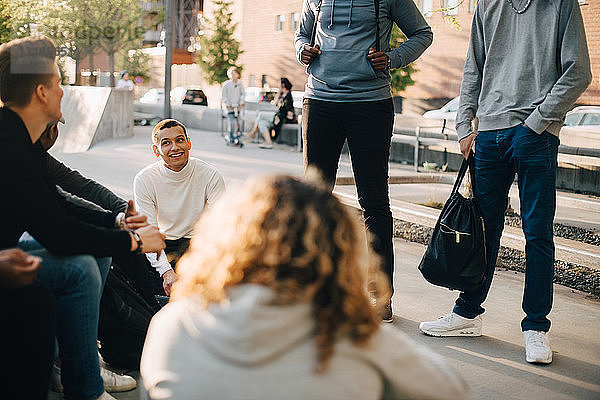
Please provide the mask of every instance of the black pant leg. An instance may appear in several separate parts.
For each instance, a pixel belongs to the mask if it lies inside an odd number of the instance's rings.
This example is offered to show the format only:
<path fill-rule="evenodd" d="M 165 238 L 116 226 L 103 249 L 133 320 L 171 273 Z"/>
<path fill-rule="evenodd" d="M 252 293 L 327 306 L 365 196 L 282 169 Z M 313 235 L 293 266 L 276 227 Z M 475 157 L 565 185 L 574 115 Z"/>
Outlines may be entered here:
<path fill-rule="evenodd" d="M 352 165 L 355 178 L 359 202 L 364 214 L 365 224 L 368 230 L 372 235 L 372 246 L 374 251 L 382 257 L 382 269 L 390 281 L 390 285 L 393 291 L 393 280 L 394 258 L 392 238 L 393 234 L 393 219 L 390 207 L 388 177 L 389 179 L 389 159 L 394 116 L 392 99 L 378 101 L 354 103 L 347 103 L 344 112 L 346 132 Z"/>
<path fill-rule="evenodd" d="M 0 340 L 0 386 L 2 390 L 1 398 L 12 399 L 47 399 L 51 367 L 53 361 L 55 347 L 56 315 L 54 295 L 45 283 L 36 280 L 33 284 L 21 288 L 9 290 L 0 290 Z"/>
<path fill-rule="evenodd" d="M 303 115 L 302 119 L 303 129 L 303 143 L 304 153 L 303 153 L 305 173 L 308 167 L 316 167 L 321 173 L 323 178 L 330 186 L 332 190 L 335 182 L 340 154 L 345 140 L 344 124 L 341 112 L 344 103 L 339 103 L 315 100 L 306 98 L 303 102 Z"/>

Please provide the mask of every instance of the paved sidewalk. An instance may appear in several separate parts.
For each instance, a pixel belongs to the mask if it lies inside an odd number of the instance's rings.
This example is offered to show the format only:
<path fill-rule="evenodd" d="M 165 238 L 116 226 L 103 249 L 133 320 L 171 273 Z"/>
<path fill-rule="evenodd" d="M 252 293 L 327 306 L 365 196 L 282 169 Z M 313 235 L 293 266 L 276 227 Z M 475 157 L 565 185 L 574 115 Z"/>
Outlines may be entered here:
<path fill-rule="evenodd" d="M 456 293 L 430 285 L 422 278 L 416 268 L 426 246 L 395 239 L 396 262 L 395 266 L 394 325 L 418 342 L 428 345 L 459 369 L 470 385 L 474 399 L 600 399 L 600 301 L 588 299 L 583 293 L 556 285 L 554 307 L 550 317 L 552 321 L 551 343 L 555 352 L 553 364 L 546 366 L 534 366 L 525 362 L 522 335 L 519 324 L 523 314 L 520 307 L 524 277 L 521 273 L 498 271 L 485 306 L 483 338 L 432 338 L 418 333 L 419 321 L 437 318 L 451 309 Z M 262 150 L 252 143 L 241 149 L 226 146 L 217 133 L 191 130 L 192 155 L 216 165 L 224 175 L 229 190 L 253 173 L 279 173 L 302 174 L 302 155 L 287 146 L 277 147 L 273 150 Z M 156 160 L 150 149 L 150 128 L 135 128 L 135 138 L 117 140 L 100 143 L 84 154 L 55 154 L 68 165 L 101 182 L 126 198 L 131 198 L 133 177 L 143 167 Z M 447 185 L 394 185 L 391 196 L 398 201 L 425 199 L 434 191 L 439 201 L 445 201 Z M 590 207 L 596 207 L 596 199 L 575 196 L 573 212 L 583 213 L 580 200 L 588 201 Z M 592 211 L 581 221 L 600 227 L 600 213 Z M 114 395 L 119 399 L 139 399 L 138 390 Z M 340 166 L 340 175 L 351 175 L 349 163 L 343 160 Z M 565 199 L 562 209 L 567 211 L 570 199 Z M 392 173 L 408 172 L 399 166 Z M 50 400 L 59 399 L 58 395 L 52 393 Z"/>

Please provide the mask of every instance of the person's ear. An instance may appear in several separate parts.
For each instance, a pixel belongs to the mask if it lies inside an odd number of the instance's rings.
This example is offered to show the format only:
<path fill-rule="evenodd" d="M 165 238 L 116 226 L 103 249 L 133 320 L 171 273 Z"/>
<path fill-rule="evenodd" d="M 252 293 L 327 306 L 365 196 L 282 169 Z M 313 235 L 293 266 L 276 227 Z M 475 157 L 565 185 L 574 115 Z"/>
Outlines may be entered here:
<path fill-rule="evenodd" d="M 157 146 L 158 145 L 153 144 L 152 147 L 152 149 L 156 157 L 159 157 L 160 155 L 159 150 Z"/>
<path fill-rule="evenodd" d="M 192 143 L 191 145 L 191 140 L 188 135 L 187 140 L 188 144 L 191 149 Z"/>
<path fill-rule="evenodd" d="M 47 88 L 42 84 L 38 84 L 35 88 L 34 92 L 33 97 L 38 99 L 42 104 L 47 105 L 48 103 L 47 92 Z"/>

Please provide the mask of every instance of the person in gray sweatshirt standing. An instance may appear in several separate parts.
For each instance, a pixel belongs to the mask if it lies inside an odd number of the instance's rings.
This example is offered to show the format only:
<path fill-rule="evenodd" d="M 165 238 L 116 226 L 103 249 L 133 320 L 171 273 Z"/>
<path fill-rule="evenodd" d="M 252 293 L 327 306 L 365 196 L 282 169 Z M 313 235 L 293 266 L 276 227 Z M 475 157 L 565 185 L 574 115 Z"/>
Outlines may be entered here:
<path fill-rule="evenodd" d="M 461 152 L 467 158 L 475 141 L 475 197 L 482 211 L 486 227 L 488 275 L 486 283 L 481 290 L 461 293 L 451 313 L 435 321 L 421 323 L 420 328 L 424 333 L 435 336 L 481 336 L 483 310 L 481 306 L 489 291 L 500 243 L 509 189 L 517 173 L 524 235 L 526 239 L 526 265 L 525 286 L 522 306 L 526 315 L 521 323 L 524 336 L 527 362 L 548 364 L 553 360 L 548 338 L 550 322 L 547 316 L 552 308 L 553 290 L 552 284 L 554 259 L 553 222 L 555 211 L 555 186 L 559 140 L 558 135 L 567 112 L 591 81 L 589 58 L 581 12 L 576 0 L 479 0 L 473 20 L 469 48 L 465 65 L 456 125 Z"/>
<path fill-rule="evenodd" d="M 412 0 L 305 0 L 299 27 L 295 35 L 295 46 L 298 60 L 307 67 L 308 78 L 303 103 L 302 121 L 305 169 L 311 166 L 318 168 L 326 182 L 333 188 L 342 147 L 347 139 L 358 193 L 358 199 L 364 214 L 366 226 L 373 236 L 373 249 L 382 257 L 382 268 L 393 286 L 392 218 L 389 204 L 388 175 L 388 162 L 394 117 L 389 70 L 403 67 L 416 60 L 432 42 L 433 32 Z M 392 49 L 388 46 L 394 22 L 408 38 L 399 48 Z M 384 321 L 392 322 L 391 301 L 381 317 Z"/>

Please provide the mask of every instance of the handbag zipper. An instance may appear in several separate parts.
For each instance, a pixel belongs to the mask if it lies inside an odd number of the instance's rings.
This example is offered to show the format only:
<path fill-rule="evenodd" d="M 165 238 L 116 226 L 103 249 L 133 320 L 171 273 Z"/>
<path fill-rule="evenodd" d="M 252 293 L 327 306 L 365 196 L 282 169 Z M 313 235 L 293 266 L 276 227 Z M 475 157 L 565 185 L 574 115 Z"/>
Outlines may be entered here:
<path fill-rule="evenodd" d="M 451 232 L 449 232 L 442 230 L 443 233 L 454 233 L 455 235 L 455 239 L 456 243 L 460 243 L 460 235 L 471 235 L 471 233 L 467 232 L 463 232 L 455 230 L 446 225 L 447 224 L 440 223 L 440 225 L 450 231 Z"/>
<path fill-rule="evenodd" d="M 484 256 L 487 263 L 487 252 L 486 237 L 485 222 L 483 217 L 480 217 L 482 226 L 482 227 L 483 234 Z"/>

